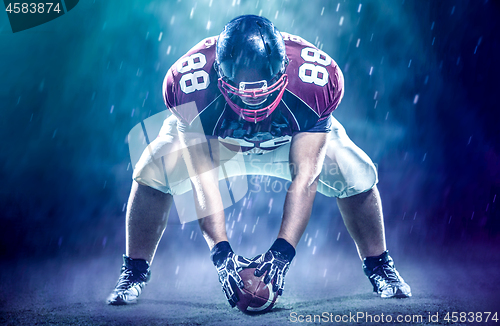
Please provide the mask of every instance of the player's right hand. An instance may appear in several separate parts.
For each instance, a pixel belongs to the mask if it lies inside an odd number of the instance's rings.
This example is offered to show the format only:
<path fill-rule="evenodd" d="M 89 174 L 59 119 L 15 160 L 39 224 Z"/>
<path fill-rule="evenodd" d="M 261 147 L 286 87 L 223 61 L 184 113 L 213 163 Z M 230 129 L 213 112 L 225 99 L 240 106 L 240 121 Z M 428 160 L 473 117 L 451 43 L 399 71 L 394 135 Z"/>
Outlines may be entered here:
<path fill-rule="evenodd" d="M 236 287 L 243 289 L 245 285 L 238 272 L 247 267 L 253 262 L 241 256 L 236 255 L 227 241 L 223 241 L 216 244 L 211 251 L 212 260 L 216 268 L 223 291 L 231 307 L 234 307 L 239 300 L 236 290 Z"/>
<path fill-rule="evenodd" d="M 264 278 L 264 283 L 267 284 L 273 280 L 273 292 L 277 292 L 278 295 L 282 295 L 284 287 L 284 279 L 292 261 L 295 255 L 295 250 L 293 246 L 284 239 L 278 238 L 267 252 L 254 258 L 253 262 L 258 264 L 254 273 L 255 276 L 260 277 L 266 272 L 268 272 Z"/>

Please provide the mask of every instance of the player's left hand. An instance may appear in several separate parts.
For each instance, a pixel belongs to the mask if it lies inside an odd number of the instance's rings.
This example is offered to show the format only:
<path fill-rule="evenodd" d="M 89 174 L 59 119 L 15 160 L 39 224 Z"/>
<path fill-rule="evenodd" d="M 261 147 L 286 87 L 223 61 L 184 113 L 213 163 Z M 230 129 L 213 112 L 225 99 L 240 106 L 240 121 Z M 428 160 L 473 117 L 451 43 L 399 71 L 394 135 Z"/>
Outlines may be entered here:
<path fill-rule="evenodd" d="M 223 291 L 231 307 L 234 307 L 239 300 L 236 290 L 236 287 L 243 289 L 244 283 L 238 272 L 247 267 L 251 262 L 250 260 L 241 256 L 235 254 L 227 241 L 223 241 L 215 245 L 211 252 L 212 260 L 216 268 Z"/>
<path fill-rule="evenodd" d="M 258 277 L 262 276 L 267 270 L 267 274 L 264 278 L 264 283 L 267 284 L 272 280 L 274 280 L 273 288 L 273 292 L 277 292 L 278 295 L 282 295 L 285 283 L 284 278 L 295 255 L 295 248 L 284 239 L 278 238 L 266 253 L 256 257 L 252 260 L 259 264 L 256 269 L 254 274 Z"/>

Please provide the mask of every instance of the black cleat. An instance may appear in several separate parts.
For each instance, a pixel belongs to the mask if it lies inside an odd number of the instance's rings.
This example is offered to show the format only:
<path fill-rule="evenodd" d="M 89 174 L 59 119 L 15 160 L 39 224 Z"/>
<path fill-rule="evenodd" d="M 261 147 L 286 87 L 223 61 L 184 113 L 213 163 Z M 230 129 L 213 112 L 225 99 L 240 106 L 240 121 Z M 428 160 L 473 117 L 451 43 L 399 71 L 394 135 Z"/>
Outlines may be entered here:
<path fill-rule="evenodd" d="M 368 257 L 363 260 L 363 270 L 368 277 L 373 287 L 374 292 L 378 293 L 383 298 L 406 298 L 411 297 L 411 289 L 410 287 L 399 274 L 394 265 L 392 258 L 388 255 L 388 251 L 386 251 L 378 257 Z"/>
<path fill-rule="evenodd" d="M 149 263 L 145 260 L 139 259 L 132 259 L 124 255 L 123 257 L 124 263 L 121 269 L 121 274 L 115 287 L 115 288 L 106 301 L 110 305 L 123 305 L 136 303 L 138 298 L 146 284 L 150 280 L 151 274 L 149 267 Z"/>

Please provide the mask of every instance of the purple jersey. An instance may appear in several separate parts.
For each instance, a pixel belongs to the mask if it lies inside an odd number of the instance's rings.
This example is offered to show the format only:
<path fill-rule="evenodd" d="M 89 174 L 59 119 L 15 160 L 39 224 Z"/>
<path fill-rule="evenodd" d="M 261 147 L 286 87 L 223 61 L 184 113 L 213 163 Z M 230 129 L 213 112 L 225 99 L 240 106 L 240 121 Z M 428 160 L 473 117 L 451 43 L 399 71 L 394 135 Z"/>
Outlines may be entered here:
<path fill-rule="evenodd" d="M 189 130 L 190 123 L 199 116 L 205 135 L 212 137 L 217 137 L 222 141 L 228 138 L 238 141 L 243 151 L 250 153 L 265 153 L 289 142 L 294 133 L 303 131 L 314 132 L 330 132 L 330 115 L 338 106 L 343 96 L 344 82 L 342 73 L 336 62 L 325 53 L 310 43 L 297 36 L 282 32 L 289 61 L 286 71 L 289 81 L 282 98 L 275 111 L 266 119 L 258 123 L 249 122 L 241 119 L 227 104 L 217 85 L 218 77 L 214 68 L 216 41 L 218 37 L 210 37 L 200 42 L 177 61 L 168 71 L 163 84 L 163 94 L 166 105 L 178 119 L 181 130 Z M 196 110 L 185 110 L 183 105 L 192 102 L 196 102 Z"/>

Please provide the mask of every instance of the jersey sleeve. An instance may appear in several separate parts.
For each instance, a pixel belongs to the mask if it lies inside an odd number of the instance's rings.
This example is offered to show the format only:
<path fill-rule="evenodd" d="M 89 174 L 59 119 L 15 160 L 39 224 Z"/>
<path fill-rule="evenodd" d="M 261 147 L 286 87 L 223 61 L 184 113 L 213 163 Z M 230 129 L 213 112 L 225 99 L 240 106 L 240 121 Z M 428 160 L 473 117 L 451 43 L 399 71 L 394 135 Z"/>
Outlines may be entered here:
<path fill-rule="evenodd" d="M 167 108 L 179 119 L 180 117 L 176 111 L 175 112 L 176 103 L 174 93 L 175 95 L 174 84 L 174 79 L 173 75 L 172 70 L 174 67 L 173 65 L 168 71 L 164 79 L 162 89 L 163 96 L 164 102 Z"/>
<path fill-rule="evenodd" d="M 285 42 L 287 54 L 289 58 L 289 64 L 286 71 L 289 82 L 287 89 L 290 92 L 303 103 L 308 110 L 316 116 L 316 124 L 310 125 L 307 130 L 316 131 L 321 131 L 330 125 L 327 120 L 340 103 L 344 93 L 344 77 L 337 63 L 327 54 L 312 44 L 297 36 L 282 32 Z"/>
<path fill-rule="evenodd" d="M 162 89 L 164 102 L 167 107 L 176 117 L 180 123 L 186 126 L 190 125 L 193 121 L 218 95 L 217 76 L 213 66 L 215 55 L 215 37 L 210 37 L 200 42 L 174 63 L 165 76 Z"/>
<path fill-rule="evenodd" d="M 332 77 L 330 81 L 332 84 L 331 95 L 332 95 L 331 99 L 323 112 L 322 112 L 320 120 L 326 119 L 335 110 L 336 110 L 342 99 L 344 94 L 344 77 L 342 72 L 335 62 L 335 72 Z"/>

